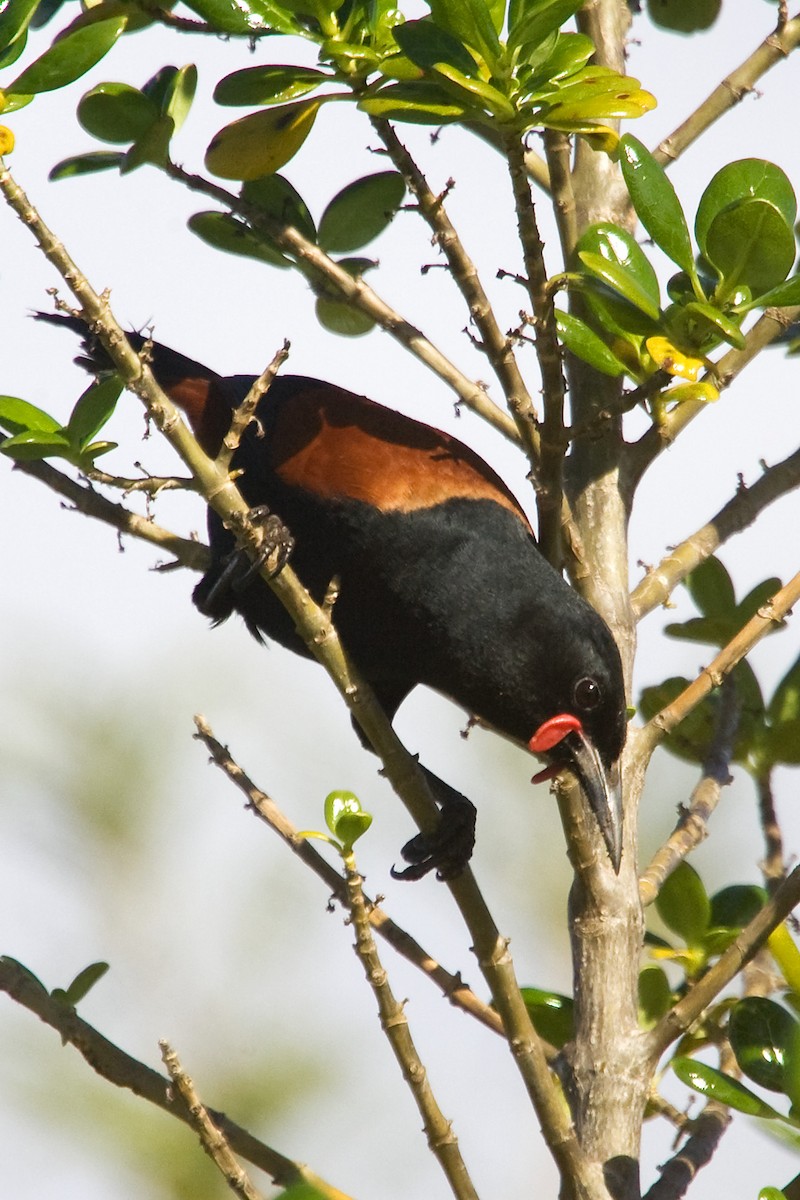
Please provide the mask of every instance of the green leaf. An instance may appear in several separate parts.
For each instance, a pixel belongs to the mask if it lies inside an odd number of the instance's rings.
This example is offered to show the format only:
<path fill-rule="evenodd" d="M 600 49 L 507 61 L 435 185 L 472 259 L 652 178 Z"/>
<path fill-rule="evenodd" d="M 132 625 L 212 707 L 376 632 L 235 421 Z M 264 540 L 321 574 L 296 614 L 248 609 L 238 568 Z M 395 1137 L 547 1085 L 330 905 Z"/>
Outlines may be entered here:
<path fill-rule="evenodd" d="M 538 45 L 554 32 L 560 30 L 561 26 L 582 6 L 584 0 L 540 0 L 535 3 L 512 4 L 509 13 L 509 23 L 508 46 L 510 50 L 527 44 Z"/>
<path fill-rule="evenodd" d="M 626 366 L 587 324 L 572 314 L 559 309 L 555 310 L 556 325 L 559 337 L 566 349 L 602 373 L 614 377 L 618 377 L 626 373 Z"/>
<path fill-rule="evenodd" d="M 84 392 L 75 405 L 65 431 L 71 443 L 83 451 L 112 415 L 123 388 L 123 381 L 114 373 L 99 382 L 93 384 Z"/>
<path fill-rule="evenodd" d="M 18 39 L 23 47 L 27 28 L 38 4 L 39 0 L 6 0 L 0 8 L 0 53 L 4 52 Z M 8 64 L 15 61 L 11 59 Z"/>
<path fill-rule="evenodd" d="M 210 172 L 224 179 L 249 180 L 278 171 L 298 152 L 311 130 L 322 100 L 314 99 L 290 104 L 250 114 L 218 131 L 210 143 L 205 156 L 205 165 Z"/>
<path fill-rule="evenodd" d="M 720 560 L 714 556 L 710 556 L 687 576 L 685 583 L 691 597 L 698 609 L 706 616 L 730 618 L 736 607 L 735 591 L 729 574 Z"/>
<path fill-rule="evenodd" d="M 32 429 L 28 429 L 0 442 L 0 451 L 12 458 L 21 461 L 34 461 L 53 456 L 70 457 L 70 443 L 62 433 Z"/>
<path fill-rule="evenodd" d="M 774 723 L 800 719 L 800 657 L 798 657 L 778 684 L 767 708 L 767 714 L 770 721 Z"/>
<path fill-rule="evenodd" d="M 746 344 L 745 339 L 738 324 L 719 309 L 710 303 L 691 300 L 681 307 L 684 313 L 689 314 L 699 321 L 700 327 L 706 334 L 711 333 L 717 340 L 721 339 L 738 349 L 744 349 Z"/>
<path fill-rule="evenodd" d="M 99 84 L 84 95 L 79 102 L 77 112 L 79 122 L 86 131 L 101 140 L 113 143 L 131 143 L 147 131 L 159 116 L 159 109 L 153 100 L 138 89 L 124 83 L 109 82 Z"/>
<path fill-rule="evenodd" d="M 65 158 L 53 166 L 48 174 L 48 180 L 53 181 L 96 173 L 107 170 L 121 168 L 126 155 L 118 152 L 104 151 L 98 151 Z"/>
<path fill-rule="evenodd" d="M 743 625 L 756 615 L 761 608 L 765 606 L 782 587 L 782 580 L 777 577 L 771 577 L 756 584 L 737 606 L 737 625 Z"/>
<path fill-rule="evenodd" d="M 319 227 L 319 245 L 328 252 L 349 252 L 360 248 L 373 240 L 386 229 L 394 217 L 405 195 L 405 181 L 399 173 L 391 171 L 363 177 L 344 188 L 329 203 L 322 216 Z"/>
<path fill-rule="evenodd" d="M 317 318 L 320 324 L 331 332 L 344 336 L 360 336 L 369 332 L 373 329 L 375 324 L 374 320 L 365 313 L 350 306 L 345 302 L 326 297 L 320 297 L 316 300 L 315 309 Z"/>
<path fill-rule="evenodd" d="M 232 215 L 211 211 L 206 211 L 192 215 L 187 222 L 188 229 L 206 243 L 216 249 L 254 259 L 281 268 L 286 268 L 292 265 L 290 260 L 275 245 L 271 245 L 265 234 L 256 233 L 242 221 Z"/>
<path fill-rule="evenodd" d="M 788 1199 L 785 1193 L 774 1187 L 769 1186 L 761 1189 L 758 1196 L 758 1200 L 788 1200 Z M 721 0 L 717 0 L 717 4 L 721 4 Z"/>
<path fill-rule="evenodd" d="M 747 199 L 759 198 L 770 202 L 778 209 L 789 227 L 793 226 L 797 213 L 797 203 L 791 183 L 780 168 L 768 161 L 753 158 L 739 160 L 726 165 L 716 173 L 702 195 L 695 218 L 695 235 L 701 251 L 707 255 L 707 238 L 710 227 L 715 217 L 729 207 Z"/>
<path fill-rule="evenodd" d="M 688 34 L 709 28 L 715 21 L 720 12 L 722 0 L 647 0 L 648 16 L 654 25 L 677 33 Z"/>
<path fill-rule="evenodd" d="M 765 997 L 749 996 L 736 1003 L 731 1012 L 729 1024 L 729 1039 L 740 1068 L 753 1082 L 772 1091 L 784 1092 L 784 1064 L 788 1047 L 800 1028 L 797 1022 L 786 1009 Z"/>
<path fill-rule="evenodd" d="M 326 824 L 333 835 L 341 844 L 346 853 L 352 850 L 353 845 L 367 830 L 373 821 L 371 815 L 363 810 L 358 799 L 352 792 L 338 790 L 329 793 L 324 802 L 324 809 Z"/>
<path fill-rule="evenodd" d="M 591 39 L 582 34 L 575 33 L 555 34 L 538 45 L 537 50 L 544 51 L 538 59 L 535 51 L 523 46 L 522 51 L 525 55 L 525 62 L 531 65 L 531 71 L 519 70 L 518 75 L 522 93 L 529 94 L 544 85 L 550 88 L 563 79 L 567 79 L 585 66 L 595 49 Z"/>
<path fill-rule="evenodd" d="M 288 14 L 285 7 L 265 0 L 184 0 L 186 7 L 222 33 L 245 36 L 272 31 L 284 34 L 305 34 L 304 28 Z"/>
<path fill-rule="evenodd" d="M 659 915 L 670 930 L 682 938 L 688 947 L 692 948 L 700 946 L 709 927 L 711 908 L 706 890 L 698 874 L 688 863 L 682 862 L 664 882 L 655 903 Z"/>
<path fill-rule="evenodd" d="M 89 965 L 78 974 L 66 990 L 64 994 L 65 1001 L 73 1007 L 78 1004 L 107 972 L 110 966 L 107 962 L 99 961 Z"/>
<path fill-rule="evenodd" d="M 422 81 L 418 83 L 409 82 L 390 84 L 358 101 L 358 108 L 370 115 L 410 123 L 439 125 L 464 118 L 470 111 L 466 98 L 463 103 L 457 103 L 444 88 L 436 84 Z"/>
<path fill-rule="evenodd" d="M 771 765 L 800 765 L 800 719 L 784 720 L 781 724 L 768 728 L 765 732 L 765 739 L 763 749 L 764 755 Z"/>
<path fill-rule="evenodd" d="M 125 15 L 84 26 L 58 40 L 38 59 L 33 63 L 6 89 L 8 93 L 30 95 L 61 88 L 77 80 L 101 60 L 112 47 L 126 28 L 127 19 Z"/>
<path fill-rule="evenodd" d="M 800 304 L 800 275 L 796 275 L 763 293 L 748 304 L 745 309 L 756 307 L 780 307 Z"/>
<path fill-rule="evenodd" d="M 683 270 L 694 280 L 696 274 L 693 253 L 685 216 L 673 186 L 663 169 L 639 140 L 628 133 L 620 139 L 620 166 L 635 209 L 644 227 L 658 246 Z"/>
<path fill-rule="evenodd" d="M 706 242 L 706 256 L 722 276 L 724 290 L 729 293 L 742 283 L 748 286 L 755 297 L 774 288 L 785 280 L 794 262 L 796 249 L 794 235 L 776 206 L 766 200 L 751 199 L 729 207 L 714 217 L 708 230 Z"/>
<path fill-rule="evenodd" d="M 317 230 L 307 206 L 298 192 L 286 178 L 278 174 L 274 174 L 246 182 L 241 189 L 241 198 L 267 216 L 283 224 L 292 225 L 309 240 L 313 242 L 317 242 Z"/>
<path fill-rule="evenodd" d="M 5 50 L 0 50 L 0 70 L 4 70 L 15 63 L 21 57 L 25 50 L 27 45 L 27 30 L 24 30 L 15 40 L 11 42 Z"/>
<path fill-rule="evenodd" d="M 37 430 L 41 432 L 53 433 L 61 430 L 61 423 L 44 411 L 23 399 L 3 394 L 0 398 L 0 427 L 12 435 L 22 433 L 28 430 Z"/>
<path fill-rule="evenodd" d="M 532 987 L 522 987 L 520 991 L 531 1020 L 538 1034 L 553 1046 L 559 1049 L 574 1037 L 574 1002 L 570 997 Z"/>
<path fill-rule="evenodd" d="M 164 168 L 168 160 L 171 139 L 175 131 L 175 124 L 171 117 L 162 113 L 157 118 L 132 145 L 125 155 L 121 170 L 125 174 L 145 164 L 151 164 L 159 168 Z"/>
<path fill-rule="evenodd" d="M 314 90 L 323 84 L 332 81 L 336 77 L 315 69 L 290 65 L 275 64 L 243 69 L 232 73 L 219 81 L 214 91 L 213 98 L 220 105 L 234 106 L 269 105 L 287 102 Z"/>
<path fill-rule="evenodd" d="M 428 0 L 434 22 L 452 34 L 461 42 L 478 50 L 493 72 L 501 52 L 501 45 L 486 0 Z"/>
<path fill-rule="evenodd" d="M 670 1008 L 673 1002 L 672 990 L 665 972 L 660 966 L 648 965 L 640 971 L 638 983 L 638 998 L 640 1023 L 644 1029 L 652 1028 Z"/>
<path fill-rule="evenodd" d="M 766 891 L 757 885 L 731 885 L 716 893 L 711 899 L 710 923 L 714 926 L 741 929 L 760 912 L 768 898 Z"/>
<path fill-rule="evenodd" d="M 708 1065 L 686 1057 L 675 1057 L 670 1064 L 677 1077 L 684 1083 L 705 1096 L 751 1116 L 769 1120 L 781 1119 L 781 1114 L 736 1080 Z"/>
<path fill-rule="evenodd" d="M 577 257 L 592 275 L 606 284 L 654 321 L 660 316 L 658 307 L 653 304 L 649 297 L 639 286 L 637 280 L 624 269 L 601 255 L 588 251 L 580 250 Z"/>
<path fill-rule="evenodd" d="M 440 63 L 435 69 L 437 75 L 462 92 L 467 92 L 466 103 L 472 100 L 487 110 L 500 121 L 511 122 L 515 120 L 517 114 L 513 105 L 501 91 L 480 79 L 468 76 L 446 63 Z"/>
<path fill-rule="evenodd" d="M 193 64 L 188 64 L 178 69 L 171 67 L 163 69 L 170 74 L 169 81 L 165 89 L 161 104 L 161 108 L 164 115 L 172 119 L 175 133 L 181 128 L 191 108 L 196 91 L 197 83 L 197 67 Z"/>
<path fill-rule="evenodd" d="M 639 297 L 639 303 L 628 296 L 626 297 L 657 320 L 659 314 L 660 296 L 658 280 L 654 269 L 644 252 L 632 236 L 625 230 L 609 222 L 601 222 L 586 228 L 578 243 L 578 250 L 597 254 L 611 264 L 621 269 L 633 281 L 635 294 Z"/>
<path fill-rule="evenodd" d="M 428 19 L 403 22 L 394 29 L 394 36 L 397 44 L 409 60 L 423 70 L 430 70 L 440 64 L 448 64 L 456 68 L 466 75 L 471 76 L 476 72 L 476 61 L 460 40 Z"/>

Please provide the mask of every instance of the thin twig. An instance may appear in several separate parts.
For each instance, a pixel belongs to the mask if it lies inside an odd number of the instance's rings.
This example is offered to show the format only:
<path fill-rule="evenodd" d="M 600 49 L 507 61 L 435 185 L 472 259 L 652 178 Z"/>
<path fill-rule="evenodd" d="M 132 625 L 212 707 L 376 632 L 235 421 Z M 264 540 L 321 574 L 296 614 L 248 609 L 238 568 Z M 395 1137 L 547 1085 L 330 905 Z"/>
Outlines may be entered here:
<path fill-rule="evenodd" d="M 159 476 L 146 475 L 140 478 L 129 478 L 117 476 L 95 468 L 87 472 L 87 477 L 91 482 L 114 488 L 121 491 L 126 495 L 133 493 L 145 493 L 149 499 L 155 499 L 162 491 L 181 490 L 196 490 L 195 481 L 189 477 Z"/>
<path fill-rule="evenodd" d="M 415 1047 L 403 1005 L 395 999 L 371 932 L 368 906 L 363 893 L 363 882 L 351 853 L 344 858 L 346 875 L 347 905 L 351 915 L 355 937 L 355 949 L 377 1003 L 382 1027 L 413 1096 L 422 1120 L 429 1147 L 440 1165 L 456 1200 L 479 1200 L 462 1157 L 450 1122 L 444 1116 L 435 1098 L 424 1066 Z"/>
<path fill-rule="evenodd" d="M 36 977 L 15 960 L 4 957 L 0 959 L 0 989 L 19 1005 L 28 1009 L 59 1034 L 62 1043 L 72 1045 L 98 1075 L 113 1085 L 130 1091 L 186 1124 L 190 1124 L 189 1113 L 181 1099 L 174 1096 L 169 1079 L 128 1054 L 106 1038 L 78 1015 L 74 1008 L 52 998 Z M 305 1182 L 317 1188 L 327 1200 L 347 1200 L 346 1196 L 316 1176 L 306 1167 L 281 1154 L 256 1138 L 221 1112 L 211 1109 L 209 1114 L 237 1154 L 268 1174 L 277 1186 L 285 1187 Z"/>
<path fill-rule="evenodd" d="M 108 499 L 92 488 L 81 484 L 43 460 L 42 461 L 16 462 L 13 468 L 37 479 L 66 499 L 75 510 L 109 525 L 120 532 L 145 541 L 173 555 L 182 566 L 198 571 L 207 570 L 211 561 L 209 547 L 201 542 L 181 537 L 145 518 Z"/>
<path fill-rule="evenodd" d="M 763 946 L 772 932 L 785 920 L 800 901 L 800 867 L 796 867 L 779 887 L 774 895 L 741 932 L 734 942 L 728 947 L 713 966 L 696 982 L 688 993 L 673 1007 L 647 1036 L 652 1061 L 656 1062 L 672 1042 L 688 1029 Z"/>
<path fill-rule="evenodd" d="M 513 420 L 492 401 L 481 386 L 468 378 L 417 328 L 379 297 L 361 276 L 353 277 L 294 227 L 286 224 L 243 202 L 235 195 L 222 187 L 173 163 L 168 163 L 165 169 L 167 174 L 191 189 L 213 198 L 232 211 L 243 215 L 256 228 L 261 228 L 282 248 L 324 279 L 349 303 L 366 314 L 437 375 L 457 394 L 459 401 L 482 417 L 506 437 L 517 443 L 519 435 Z"/>
<path fill-rule="evenodd" d="M 323 882 L 337 901 L 344 905 L 347 899 L 345 882 L 341 875 L 319 852 L 307 838 L 302 837 L 271 797 L 258 788 L 232 756 L 228 748 L 218 741 L 204 717 L 198 715 L 194 717 L 198 737 L 206 746 L 213 761 L 247 797 L 248 805 Z M 367 898 L 370 923 L 377 932 L 402 956 L 420 970 L 438 986 L 450 1003 L 475 1017 L 488 1028 L 502 1036 L 502 1024 L 496 1011 L 482 1001 L 463 981 L 458 973 L 452 974 L 443 967 L 409 934 L 394 922 L 375 901 Z"/>
<path fill-rule="evenodd" d="M 454 279 L 469 309 L 470 317 L 480 333 L 480 347 L 490 362 L 501 385 L 532 469 L 538 471 L 540 454 L 539 437 L 532 400 L 515 358 L 512 340 L 501 331 L 477 271 L 447 213 L 442 196 L 437 196 L 430 187 L 427 180 L 390 123 L 384 119 L 372 118 L 372 124 L 396 168 L 403 176 L 450 267 Z"/>
<path fill-rule="evenodd" d="M 653 717 L 637 736 L 636 758 L 646 761 L 656 747 L 713 688 L 720 686 L 724 678 L 749 651 L 773 628 L 780 624 L 800 597 L 800 573 L 798 573 L 765 604 L 757 612 L 688 687 L 670 704 Z"/>
<path fill-rule="evenodd" d="M 702 776 L 692 793 L 688 808 L 682 809 L 676 828 L 667 841 L 657 852 L 640 878 L 639 888 L 642 905 L 646 906 L 655 900 L 664 882 L 691 850 L 695 848 L 707 835 L 707 824 L 720 799 L 722 788 L 731 782 L 730 767 L 736 739 L 741 709 L 733 677 L 728 675 L 720 690 L 720 702 L 716 717 L 714 734 L 703 767 Z"/>
<path fill-rule="evenodd" d="M 255 1187 L 236 1159 L 226 1137 L 213 1120 L 197 1094 L 192 1080 L 184 1070 L 175 1052 L 166 1040 L 161 1040 L 159 1044 L 164 1062 L 174 1087 L 186 1106 L 190 1124 L 199 1137 L 202 1147 L 217 1167 L 230 1190 L 243 1200 L 264 1200 L 262 1193 Z"/>
<path fill-rule="evenodd" d="M 623 462 L 625 494 L 630 502 L 643 474 L 661 452 L 669 447 L 683 430 L 698 416 L 709 408 L 708 404 L 698 401 L 688 401 L 676 405 L 659 423 L 655 424 L 636 442 L 630 446 Z M 800 305 L 778 309 L 767 309 L 747 333 L 743 350 L 730 349 L 703 378 L 714 384 L 720 392 L 728 388 L 749 363 L 786 328 L 800 316 Z"/>
<path fill-rule="evenodd" d="M 544 418 L 541 428 L 541 464 L 539 476 L 534 480 L 537 496 L 539 539 L 542 553 L 559 568 L 562 561 L 562 474 L 566 443 L 564 433 L 564 408 L 565 382 L 555 320 L 555 310 L 544 261 L 544 247 L 539 231 L 529 181 L 525 170 L 523 145 L 516 134 L 507 134 L 505 148 L 516 208 L 517 222 L 526 273 L 526 286 L 533 314 L 536 350 L 542 378 Z"/>
<path fill-rule="evenodd" d="M 560 237 L 564 270 L 570 270 L 578 234 L 577 212 L 571 170 L 570 140 L 566 134 L 560 132 L 545 130 L 544 139 L 552 193 L 553 206 Z"/>
<path fill-rule="evenodd" d="M 748 93 L 752 92 L 757 81 L 773 67 L 784 60 L 800 43 L 800 14 L 769 35 L 751 55 L 722 81 L 682 124 L 662 141 L 654 151 L 654 156 L 662 165 L 667 166 L 674 161 L 718 119 L 741 101 Z"/>
<path fill-rule="evenodd" d="M 711 520 L 669 552 L 657 566 L 650 569 L 631 594 L 631 602 L 635 618 L 639 620 L 668 599 L 675 587 L 731 537 L 749 527 L 766 507 L 782 496 L 800 486 L 800 448 L 784 460 L 764 469 L 762 475 L 754 484 L 747 486 L 742 483 L 736 493 Z"/>
<path fill-rule="evenodd" d="M 700 1170 L 710 1162 L 732 1119 L 729 1108 L 713 1100 L 705 1105 L 702 1113 L 690 1122 L 692 1133 L 678 1152 L 660 1168 L 661 1176 L 645 1194 L 643 1200 L 679 1200 L 684 1196 Z"/>
<path fill-rule="evenodd" d="M 786 866 L 784 855 L 782 830 L 777 816 L 772 787 L 772 770 L 767 770 L 756 777 L 760 822 L 765 844 L 765 857 L 761 864 L 761 868 L 768 894 L 773 894 L 786 877 Z"/>
<path fill-rule="evenodd" d="M 231 460 L 239 445 L 242 436 L 249 425 L 255 418 L 255 412 L 261 400 L 269 389 L 289 354 L 290 344 L 289 340 L 284 340 L 282 348 L 277 351 L 269 365 L 253 383 L 244 399 L 234 411 L 229 429 L 224 438 L 216 460 L 221 470 L 227 472 L 230 468 Z"/>

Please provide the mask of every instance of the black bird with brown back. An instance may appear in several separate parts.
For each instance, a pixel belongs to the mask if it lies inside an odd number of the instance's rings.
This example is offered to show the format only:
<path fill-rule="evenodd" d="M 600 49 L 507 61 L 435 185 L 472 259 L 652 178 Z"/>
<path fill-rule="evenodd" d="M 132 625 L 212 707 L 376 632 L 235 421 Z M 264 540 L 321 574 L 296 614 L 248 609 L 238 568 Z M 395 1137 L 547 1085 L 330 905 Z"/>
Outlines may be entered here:
<path fill-rule="evenodd" d="M 606 623 L 543 558 L 521 507 L 494 471 L 473 451 L 453 437 L 327 382 L 301 376 L 279 375 L 261 402 L 230 463 L 247 504 L 278 514 L 295 538 L 291 564 L 315 600 L 321 603 L 333 578 L 339 582 L 333 617 L 344 646 L 391 719 L 414 686 L 422 683 L 444 694 L 489 725 L 548 759 L 549 772 L 570 766 L 580 780 L 617 871 L 621 857 L 622 821 L 616 766 L 625 738 L 625 696 L 619 653 Z M 238 611 L 255 637 L 264 635 L 310 658 L 285 608 L 240 552 L 218 516 L 209 509 L 208 524 L 213 563 L 193 592 L 195 605 L 216 623 Z M 157 381 L 187 417 L 203 449 L 213 457 L 255 376 L 224 377 L 156 342 L 148 356 Z M 474 840 L 474 809 L 465 798 L 427 772 L 443 812 L 433 835 L 415 837 L 402 851 L 409 866 L 398 875 L 417 879 L 434 867 L 443 878 L 458 873 L 469 858 Z M 43 318 L 81 333 L 87 357 L 76 360 L 94 373 L 109 371 L 110 361 L 80 319 L 42 313 Z M 133 333 L 129 340 L 138 351 L 146 339 Z"/>

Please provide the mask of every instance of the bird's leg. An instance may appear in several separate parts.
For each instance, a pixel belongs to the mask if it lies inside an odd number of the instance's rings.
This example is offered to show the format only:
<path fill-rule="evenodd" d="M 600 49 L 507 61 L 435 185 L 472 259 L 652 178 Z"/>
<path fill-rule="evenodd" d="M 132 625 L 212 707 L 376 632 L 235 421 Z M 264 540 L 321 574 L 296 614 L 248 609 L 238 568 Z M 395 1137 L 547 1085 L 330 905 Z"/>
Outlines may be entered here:
<path fill-rule="evenodd" d="M 262 532 L 261 548 L 256 558 L 252 560 L 242 548 L 236 547 L 220 561 L 221 570 L 201 599 L 196 588 L 195 601 L 200 611 L 207 615 L 215 616 L 219 602 L 229 591 L 235 596 L 240 595 L 274 554 L 274 559 L 269 573 L 276 576 L 289 559 L 295 542 L 288 529 L 277 515 L 270 512 L 266 505 L 250 509 L 248 515 L 249 520 L 261 526 Z"/>
<path fill-rule="evenodd" d="M 435 868 L 438 880 L 448 880 L 460 874 L 466 867 L 471 857 L 475 842 L 476 808 L 469 800 L 426 768 L 421 766 L 440 809 L 438 822 L 431 832 L 418 834 L 402 848 L 401 855 L 409 865 L 401 870 L 391 868 L 392 878 L 410 881 L 419 880 Z"/>

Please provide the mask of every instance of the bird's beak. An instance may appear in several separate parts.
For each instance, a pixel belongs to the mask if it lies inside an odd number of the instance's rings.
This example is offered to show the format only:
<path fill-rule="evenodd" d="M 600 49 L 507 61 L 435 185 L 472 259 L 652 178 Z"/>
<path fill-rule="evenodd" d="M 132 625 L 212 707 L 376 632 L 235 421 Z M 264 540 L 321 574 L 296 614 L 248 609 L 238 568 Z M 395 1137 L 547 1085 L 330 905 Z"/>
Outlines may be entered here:
<path fill-rule="evenodd" d="M 562 745 L 578 778 L 605 842 L 615 873 L 619 873 L 622 853 L 623 813 L 618 767 L 607 771 L 595 746 L 587 736 L 580 721 L 570 715 L 563 714 L 544 723 L 530 740 L 529 747 L 535 754 L 549 751 L 556 745 Z"/>

